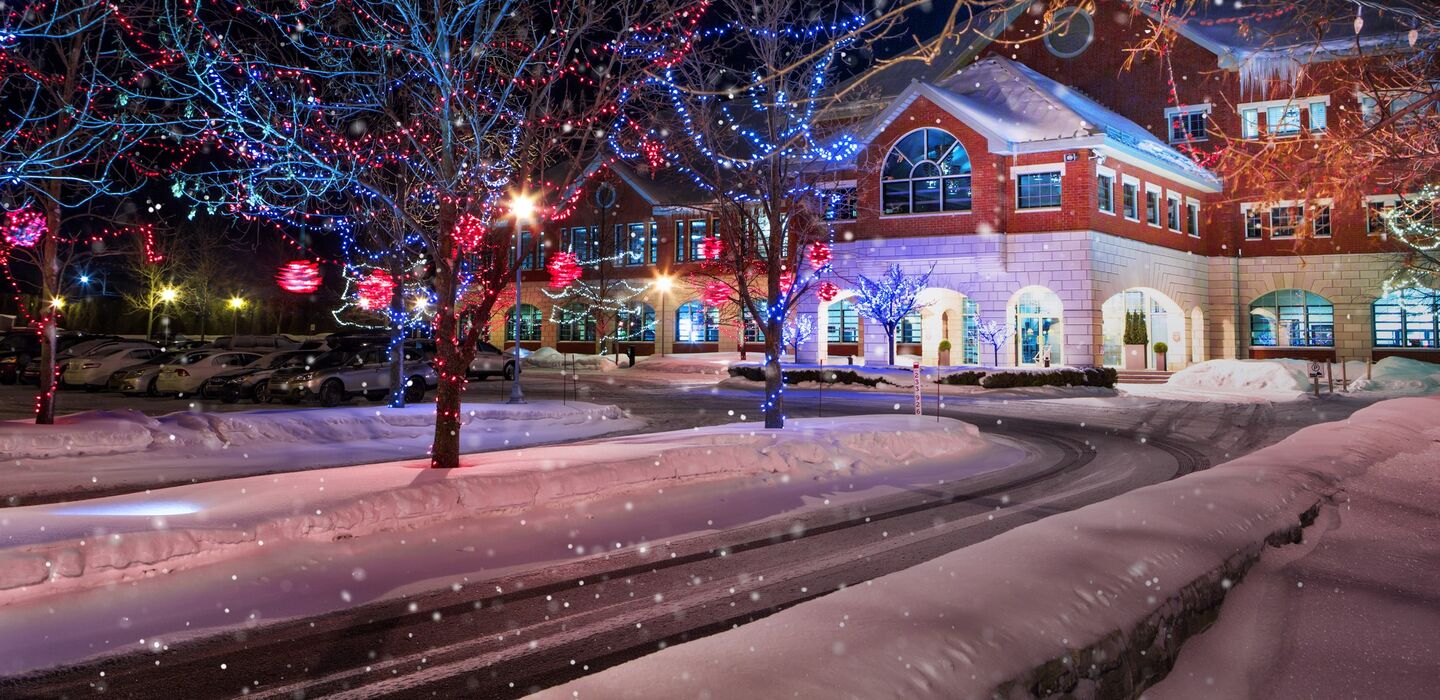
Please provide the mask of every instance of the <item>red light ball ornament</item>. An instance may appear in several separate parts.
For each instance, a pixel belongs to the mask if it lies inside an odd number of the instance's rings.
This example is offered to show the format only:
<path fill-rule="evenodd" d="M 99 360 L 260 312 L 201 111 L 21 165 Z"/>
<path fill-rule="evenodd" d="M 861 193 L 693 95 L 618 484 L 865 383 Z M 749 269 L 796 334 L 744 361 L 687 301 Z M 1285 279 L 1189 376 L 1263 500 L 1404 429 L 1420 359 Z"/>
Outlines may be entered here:
<path fill-rule="evenodd" d="M 730 298 L 729 288 L 726 284 L 717 281 L 713 281 L 706 284 L 701 296 L 704 305 L 710 307 L 718 307 L 728 302 Z"/>
<path fill-rule="evenodd" d="M 6 242 L 17 247 L 31 247 L 40 241 L 47 229 L 47 224 L 44 213 L 28 208 L 10 211 L 5 215 L 4 234 Z"/>
<path fill-rule="evenodd" d="M 359 304 L 362 309 L 372 310 L 386 308 L 390 303 L 396 284 L 390 273 L 383 270 L 376 270 L 357 283 Z"/>
<path fill-rule="evenodd" d="M 276 275 L 277 284 L 285 291 L 298 294 L 307 294 L 312 293 L 320 287 L 322 280 L 318 263 L 308 260 L 299 260 L 286 263 L 279 268 Z"/>
<path fill-rule="evenodd" d="M 780 276 L 779 284 L 781 292 L 788 294 L 795 282 L 795 276 L 793 272 L 787 271 L 783 271 Z"/>
<path fill-rule="evenodd" d="M 453 236 L 457 246 L 462 252 L 470 253 L 478 249 L 483 241 L 486 230 L 483 220 L 473 214 L 467 213 L 461 216 L 456 223 L 453 232 Z"/>
<path fill-rule="evenodd" d="M 716 237 L 706 237 L 702 239 L 699 247 L 699 251 L 703 259 L 708 260 L 718 260 L 723 252 L 723 245 L 721 240 Z"/>
<path fill-rule="evenodd" d="M 808 248 L 807 253 L 809 261 L 813 268 L 817 270 L 822 269 L 831 263 L 832 259 L 832 251 L 828 244 L 821 242 L 811 244 Z"/>
<path fill-rule="evenodd" d="M 575 253 L 568 251 L 562 251 L 554 254 L 547 266 L 550 277 L 550 287 L 560 289 L 565 288 L 581 277 L 582 271 Z"/>
<path fill-rule="evenodd" d="M 828 281 L 823 281 L 818 287 L 816 293 L 818 298 L 823 302 L 827 303 L 833 301 L 839 294 L 841 290 L 838 286 L 833 283 Z"/>

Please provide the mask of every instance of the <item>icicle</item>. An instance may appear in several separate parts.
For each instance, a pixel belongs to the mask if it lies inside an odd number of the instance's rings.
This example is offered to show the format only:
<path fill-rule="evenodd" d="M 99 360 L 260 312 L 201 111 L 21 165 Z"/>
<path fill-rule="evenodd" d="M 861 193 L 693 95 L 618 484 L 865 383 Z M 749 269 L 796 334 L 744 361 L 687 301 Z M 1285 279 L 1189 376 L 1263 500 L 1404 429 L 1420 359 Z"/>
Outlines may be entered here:
<path fill-rule="evenodd" d="M 1408 33 L 1408 41 L 1409 45 L 1413 48 L 1416 44 L 1418 39 L 1419 33 L 1417 29 L 1412 28 Z"/>

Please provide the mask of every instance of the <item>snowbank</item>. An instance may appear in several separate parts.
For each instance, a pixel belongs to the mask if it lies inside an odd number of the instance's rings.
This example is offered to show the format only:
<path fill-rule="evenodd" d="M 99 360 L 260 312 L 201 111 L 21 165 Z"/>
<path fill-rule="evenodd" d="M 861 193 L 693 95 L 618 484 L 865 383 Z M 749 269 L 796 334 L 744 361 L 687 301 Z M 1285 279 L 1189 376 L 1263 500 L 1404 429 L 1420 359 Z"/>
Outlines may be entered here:
<path fill-rule="evenodd" d="M 369 406 L 211 413 L 181 412 L 153 418 L 132 410 L 79 413 L 59 419 L 54 426 L 37 426 L 28 422 L 0 422 L 0 452 L 8 461 L 0 464 L 0 477 L 5 480 L 7 495 L 26 498 L 42 495 L 163 485 L 178 482 L 345 465 L 381 459 L 417 458 L 426 455 L 433 435 L 434 405 L 429 403 L 399 409 Z M 591 437 L 642 426 L 642 420 L 627 417 L 617 406 L 574 402 L 543 401 L 526 404 L 463 404 L 461 450 L 469 452 Z"/>
<path fill-rule="evenodd" d="M 1293 536 L 1305 518 L 1340 490 L 1343 481 L 1394 455 L 1427 447 L 1413 438 L 1440 423 L 1440 399 L 1395 399 L 1362 410 L 1345 422 L 1309 427 L 1278 444 L 1229 463 L 1020 527 L 918 566 L 839 591 L 721 634 L 676 646 L 538 694 L 543 699 L 698 697 L 714 698 L 795 697 L 926 698 L 934 697 L 1129 696 L 1173 657 L 1194 612 L 1224 595 L 1232 576 L 1245 571 L 1272 538 Z"/>
<path fill-rule="evenodd" d="M 1369 379 L 1365 378 L 1364 363 L 1355 362 L 1347 363 L 1347 377 L 1353 380 L 1349 388 L 1353 391 L 1374 391 L 1396 393 L 1430 394 L 1440 390 L 1440 364 L 1425 362 L 1399 357 L 1388 357 L 1380 360 L 1371 367 L 1371 375 Z"/>
<path fill-rule="evenodd" d="M 1297 394 L 1311 389 L 1307 361 L 1288 359 L 1254 360 L 1236 360 L 1220 359 L 1191 365 L 1173 374 L 1167 381 L 1167 385 L 1210 390 L 1251 390 L 1260 392 Z"/>
<path fill-rule="evenodd" d="M 560 353 L 555 349 L 547 346 L 539 348 L 523 360 L 527 366 L 554 369 L 562 369 L 568 365 L 580 370 L 587 370 L 610 371 L 619 368 L 612 356 L 605 356 L 592 354 Z"/>
<path fill-rule="evenodd" d="M 728 368 L 740 362 L 738 353 L 705 353 L 673 354 L 664 356 L 654 355 L 638 359 L 634 369 L 665 373 L 726 376 Z"/>
<path fill-rule="evenodd" d="M 72 503 L 5 509 L 0 546 L 0 603 L 52 592 L 148 576 L 225 559 L 291 540 L 332 540 L 391 530 L 410 529 L 466 516 L 522 512 L 540 503 L 562 506 L 631 490 L 688 482 L 777 473 L 806 477 L 863 473 L 979 451 L 989 445 L 974 426 L 951 420 L 895 416 L 794 420 L 785 431 L 766 432 L 754 424 L 740 424 L 464 456 L 461 469 L 431 470 L 426 461 L 396 462 L 236 479 Z"/>

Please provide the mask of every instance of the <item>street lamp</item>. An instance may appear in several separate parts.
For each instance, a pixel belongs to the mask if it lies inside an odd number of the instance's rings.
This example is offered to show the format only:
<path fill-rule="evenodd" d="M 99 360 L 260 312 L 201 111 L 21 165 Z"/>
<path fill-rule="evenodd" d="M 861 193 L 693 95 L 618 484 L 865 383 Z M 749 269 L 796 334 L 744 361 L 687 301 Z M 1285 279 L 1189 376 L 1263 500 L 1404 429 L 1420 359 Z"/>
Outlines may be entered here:
<path fill-rule="evenodd" d="M 168 304 L 175 301 L 178 297 L 178 290 L 173 287 L 167 286 L 160 290 L 158 296 L 160 301 L 154 302 L 152 297 L 152 302 L 149 309 L 149 317 L 147 320 L 147 330 L 146 335 L 147 339 L 152 337 L 155 311 L 156 307 L 162 304 Z M 169 328 L 167 324 L 166 335 L 167 346 L 168 345 L 169 335 Z"/>
<path fill-rule="evenodd" d="M 514 375 L 508 403 L 515 404 L 526 403 L 521 387 L 521 309 L 522 261 L 520 222 L 532 219 L 536 210 L 536 200 L 534 196 L 522 193 L 514 193 L 509 202 L 509 210 L 515 220 L 515 227 L 513 233 L 515 252 L 514 264 L 515 272 L 514 306 L 513 310 L 515 347 Z"/>
<path fill-rule="evenodd" d="M 232 312 L 232 335 L 238 335 L 238 316 L 240 312 L 247 304 L 246 300 L 235 295 L 228 300 L 228 305 Z"/>
<path fill-rule="evenodd" d="M 50 300 L 50 305 L 53 309 L 60 310 L 65 306 L 65 300 L 60 297 L 55 297 Z"/>
<path fill-rule="evenodd" d="M 672 288 L 673 282 L 672 278 L 667 275 L 660 275 L 655 282 L 656 289 L 660 292 L 661 313 L 657 322 L 656 343 L 661 357 L 665 356 L 665 352 L 659 331 L 663 326 L 667 325 L 666 306 L 668 295 Z"/>

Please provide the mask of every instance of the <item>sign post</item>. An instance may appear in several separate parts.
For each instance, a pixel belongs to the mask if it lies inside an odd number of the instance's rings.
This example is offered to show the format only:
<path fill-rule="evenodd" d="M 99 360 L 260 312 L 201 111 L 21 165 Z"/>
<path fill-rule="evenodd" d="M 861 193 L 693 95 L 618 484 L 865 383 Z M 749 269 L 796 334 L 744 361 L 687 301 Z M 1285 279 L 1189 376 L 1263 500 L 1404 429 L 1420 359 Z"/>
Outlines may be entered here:
<path fill-rule="evenodd" d="M 1323 373 L 1319 362 L 1311 360 L 1308 366 L 1308 374 L 1312 381 L 1315 398 L 1320 398 L 1320 389 L 1319 380 Z"/>
<path fill-rule="evenodd" d="M 919 362 L 913 362 L 912 367 L 913 383 L 914 389 L 913 393 L 914 407 L 914 414 L 918 416 L 922 415 L 922 389 L 920 381 L 920 366 Z"/>

